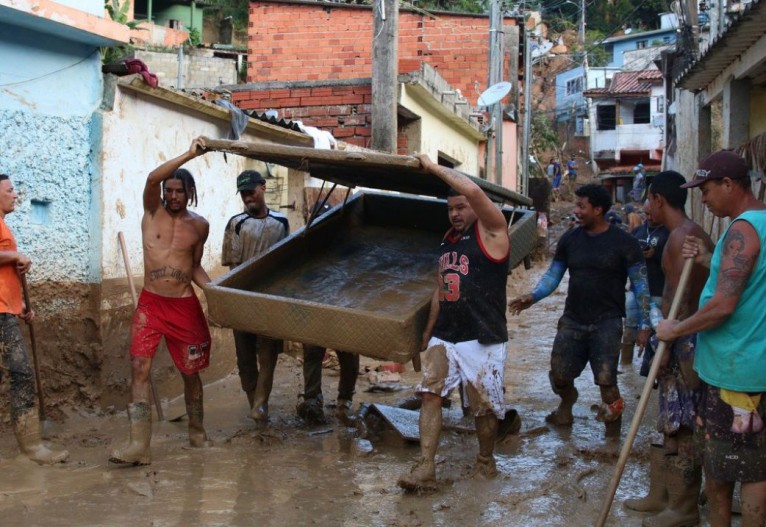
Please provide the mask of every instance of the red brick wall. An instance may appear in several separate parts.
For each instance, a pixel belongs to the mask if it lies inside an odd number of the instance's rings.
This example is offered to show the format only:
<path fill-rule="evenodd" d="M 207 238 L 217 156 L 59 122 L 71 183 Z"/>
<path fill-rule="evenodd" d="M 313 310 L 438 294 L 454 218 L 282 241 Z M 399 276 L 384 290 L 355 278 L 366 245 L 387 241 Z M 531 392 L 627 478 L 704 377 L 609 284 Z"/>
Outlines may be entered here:
<path fill-rule="evenodd" d="M 363 147 L 370 147 L 371 129 L 371 87 L 369 83 L 357 85 L 306 87 L 299 88 L 269 89 L 250 91 L 233 91 L 232 96 L 233 103 L 242 109 L 262 111 L 269 109 L 277 109 L 281 119 L 302 121 L 304 125 L 316 127 L 331 132 L 336 139 Z M 407 155 L 407 137 L 400 133 L 398 140 L 398 153 Z"/>
<path fill-rule="evenodd" d="M 290 81 L 307 81 L 368 78 L 372 77 L 372 8 L 359 6 L 256 1 L 250 3 L 247 82 Z M 474 88 L 474 81 L 479 81 L 479 92 L 487 88 L 488 66 L 489 18 L 480 16 L 470 16 L 439 13 L 436 19 L 411 11 L 401 10 L 399 16 L 399 61 L 428 62 L 455 88 L 459 88 L 472 104 L 476 104 L 477 94 Z M 515 25 L 515 19 L 505 19 L 505 25 Z"/>

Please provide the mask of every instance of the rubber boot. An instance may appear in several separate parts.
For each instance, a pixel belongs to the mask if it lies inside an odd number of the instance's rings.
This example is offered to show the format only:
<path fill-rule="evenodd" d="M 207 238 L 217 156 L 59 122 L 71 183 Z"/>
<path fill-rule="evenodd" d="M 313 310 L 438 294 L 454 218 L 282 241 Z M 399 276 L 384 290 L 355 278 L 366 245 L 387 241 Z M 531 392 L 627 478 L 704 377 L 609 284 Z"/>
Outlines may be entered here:
<path fill-rule="evenodd" d="M 680 456 L 669 456 L 666 461 L 666 481 L 668 496 L 668 505 L 663 511 L 656 515 L 645 519 L 642 523 L 642 527 L 691 527 L 699 524 L 700 520 L 698 503 L 701 483 L 701 467 L 688 458 Z"/>
<path fill-rule="evenodd" d="M 262 424 L 267 422 L 269 413 L 268 408 L 268 401 L 272 389 L 275 369 L 278 357 L 278 350 L 275 342 L 263 338 L 258 351 L 259 373 L 257 385 L 255 391 L 253 405 L 251 411 L 251 418 L 257 422 Z"/>
<path fill-rule="evenodd" d="M 20 450 L 30 459 L 40 464 L 44 464 L 49 465 L 63 462 L 69 457 L 69 452 L 65 450 L 51 450 L 42 443 L 40 435 L 40 427 L 39 412 L 35 407 L 19 415 L 14 421 L 14 430 Z"/>
<path fill-rule="evenodd" d="M 435 472 L 435 457 L 442 426 L 442 416 L 441 401 L 430 400 L 427 403 L 424 398 L 424 402 L 421 408 L 419 422 L 421 457 L 408 473 L 401 476 L 396 483 L 407 492 L 436 490 L 437 486 Z M 424 394 L 425 397 L 431 394 Z"/>
<path fill-rule="evenodd" d="M 561 401 L 557 409 L 545 417 L 545 421 L 556 425 L 567 426 L 573 424 L 573 416 L 572 409 L 578 398 L 579 394 L 573 383 L 562 387 L 557 386 L 553 379 L 553 373 L 549 371 L 549 379 L 553 392 L 561 397 Z"/>
<path fill-rule="evenodd" d="M 128 405 L 128 414 L 130 422 L 130 437 L 128 445 L 121 449 L 112 451 L 109 460 L 114 463 L 137 465 L 147 465 L 151 463 L 150 447 L 151 435 L 152 434 L 151 409 L 148 403 L 142 402 L 132 403 Z"/>
<path fill-rule="evenodd" d="M 338 399 L 335 414 L 337 419 L 347 426 L 351 426 L 353 422 L 350 416 L 351 412 L 352 404 L 351 400 Z"/>
<path fill-rule="evenodd" d="M 632 364 L 634 353 L 634 348 L 637 336 L 637 328 L 625 328 L 621 344 L 621 351 L 620 362 L 624 365 Z"/>
<path fill-rule="evenodd" d="M 666 508 L 668 501 L 668 493 L 666 483 L 666 458 L 663 446 L 652 444 L 650 452 L 649 490 L 646 496 L 642 498 L 633 498 L 625 500 L 624 505 L 628 509 L 640 512 L 660 512 Z"/>
<path fill-rule="evenodd" d="M 203 412 L 201 406 L 201 401 L 199 401 L 200 409 L 193 409 L 191 405 L 187 405 L 187 414 L 189 419 L 188 428 L 188 433 L 190 446 L 196 448 L 202 448 L 212 446 L 212 442 L 209 440 L 203 425 Z"/>

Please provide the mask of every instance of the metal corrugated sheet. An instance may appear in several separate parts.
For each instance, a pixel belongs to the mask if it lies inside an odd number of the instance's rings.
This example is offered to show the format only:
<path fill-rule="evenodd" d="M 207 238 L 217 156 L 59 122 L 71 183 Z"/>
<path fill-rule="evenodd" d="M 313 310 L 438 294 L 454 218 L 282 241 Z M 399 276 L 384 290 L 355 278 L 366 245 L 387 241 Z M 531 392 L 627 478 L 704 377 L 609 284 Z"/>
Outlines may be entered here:
<path fill-rule="evenodd" d="M 733 18 L 725 32 L 712 42 L 703 56 L 693 63 L 678 77 L 676 85 L 686 90 L 697 91 L 703 90 L 715 80 L 720 74 L 763 36 L 766 32 L 766 2 L 758 0 L 754 0 L 737 16 Z"/>
<path fill-rule="evenodd" d="M 608 97 L 632 95 L 641 96 L 645 96 L 650 94 L 652 86 L 657 82 L 662 80 L 662 71 L 655 69 L 624 72 L 615 73 L 609 88 L 592 89 L 585 92 L 585 95 L 589 97 Z"/>

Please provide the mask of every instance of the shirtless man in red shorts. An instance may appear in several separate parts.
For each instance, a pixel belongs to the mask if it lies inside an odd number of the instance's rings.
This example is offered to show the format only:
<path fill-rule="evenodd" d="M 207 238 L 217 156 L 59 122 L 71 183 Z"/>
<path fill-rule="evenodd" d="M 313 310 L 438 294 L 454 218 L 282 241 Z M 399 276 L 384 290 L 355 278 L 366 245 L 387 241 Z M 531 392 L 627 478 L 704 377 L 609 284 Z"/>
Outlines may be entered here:
<path fill-rule="evenodd" d="M 131 427 L 129 445 L 110 454 L 110 462 L 145 466 L 150 463 L 151 417 L 149 376 L 153 357 L 163 335 L 171 356 L 183 379 L 186 408 L 189 421 L 189 439 L 192 447 L 203 447 L 209 443 L 203 425 L 203 390 L 199 372 L 209 365 L 211 339 L 207 322 L 191 283 L 202 287 L 211 280 L 201 265 L 204 244 L 209 234 L 209 223 L 202 217 L 186 209 L 189 204 L 196 205 L 197 198 L 194 180 L 188 170 L 179 168 L 185 163 L 205 153 L 204 141 L 200 138 L 194 140 L 187 152 L 161 165 L 149 174 L 143 194 L 144 214 L 142 221 L 142 234 L 144 257 L 144 285 L 132 323 L 131 363 L 132 367 L 131 401 L 127 409 Z"/>

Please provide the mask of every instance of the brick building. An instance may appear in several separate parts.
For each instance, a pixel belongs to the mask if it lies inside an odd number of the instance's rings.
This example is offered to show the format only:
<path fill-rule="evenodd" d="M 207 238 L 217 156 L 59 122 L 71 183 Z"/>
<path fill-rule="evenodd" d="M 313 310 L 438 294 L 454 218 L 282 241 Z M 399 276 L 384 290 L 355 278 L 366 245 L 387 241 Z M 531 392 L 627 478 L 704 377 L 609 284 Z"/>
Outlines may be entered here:
<path fill-rule="evenodd" d="M 247 84 L 232 87 L 232 99 L 241 109 L 261 111 L 274 109 L 285 119 L 301 120 L 305 125 L 331 131 L 336 138 L 361 147 L 369 147 L 371 134 L 373 10 L 371 6 L 302 1 L 263 0 L 250 3 Z M 431 93 L 441 110 L 446 106 L 459 119 L 478 129 L 480 123 L 471 114 L 480 92 L 487 88 L 489 31 L 489 18 L 481 15 L 448 13 L 428 14 L 424 11 L 401 8 L 399 16 L 398 69 L 402 86 L 407 82 L 406 77 L 430 69 L 435 70 L 443 91 Z M 400 92 L 398 120 L 398 152 L 402 154 L 425 150 L 417 138 L 418 130 L 412 124 L 421 117 L 402 105 L 403 88 Z M 478 165 L 469 167 L 461 163 L 464 156 L 444 153 L 440 160 L 474 174 L 479 174 Z M 510 64 L 518 65 L 521 61 L 506 54 L 503 78 L 516 82 L 519 75 L 509 75 Z M 515 154 L 508 170 L 510 178 L 515 178 Z M 505 27 L 517 26 L 517 18 L 505 18 Z M 455 125 L 455 118 L 447 117 L 448 121 Z M 515 152 L 515 132 L 511 141 Z"/>

